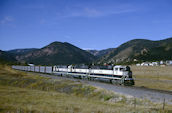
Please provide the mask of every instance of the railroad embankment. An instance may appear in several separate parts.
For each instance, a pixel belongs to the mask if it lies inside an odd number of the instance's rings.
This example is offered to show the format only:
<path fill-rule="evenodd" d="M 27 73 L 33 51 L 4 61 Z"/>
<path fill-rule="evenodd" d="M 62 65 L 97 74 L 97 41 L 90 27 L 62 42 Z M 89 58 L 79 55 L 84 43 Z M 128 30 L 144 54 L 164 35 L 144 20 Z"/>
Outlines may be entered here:
<path fill-rule="evenodd" d="M 130 97 L 126 97 L 106 90 L 98 88 L 83 84 L 78 81 L 52 79 L 48 77 L 42 77 L 36 74 L 31 73 L 27 73 L 11 69 L 9 66 L 0 66 L 0 112 L 14 112 L 18 113 L 29 112 L 35 113 L 40 112 L 68 112 L 73 112 L 77 113 L 78 112 L 85 113 L 92 112 L 96 113 L 113 112 L 141 112 L 139 113 L 146 112 L 164 113 L 172 112 L 172 106 L 153 103 L 147 100 L 142 100 Z"/>

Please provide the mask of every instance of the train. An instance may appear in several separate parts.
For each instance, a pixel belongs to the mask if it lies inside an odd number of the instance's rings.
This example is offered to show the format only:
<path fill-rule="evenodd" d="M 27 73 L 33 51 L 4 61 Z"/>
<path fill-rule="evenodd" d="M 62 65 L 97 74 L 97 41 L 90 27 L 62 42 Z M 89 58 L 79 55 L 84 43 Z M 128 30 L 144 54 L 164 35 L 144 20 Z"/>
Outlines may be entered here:
<path fill-rule="evenodd" d="M 86 66 L 76 66 L 72 65 L 64 66 L 60 65 L 52 66 L 17 66 L 13 65 L 12 68 L 15 69 L 19 70 L 35 72 L 48 73 L 60 76 L 72 77 L 75 78 L 91 80 L 109 81 L 110 83 L 115 84 L 131 86 L 135 84 L 132 76 L 132 72 L 129 66 L 127 66 L 117 65 L 112 67 L 112 66 L 104 68 L 103 68 L 100 66 L 94 66 L 90 67 Z"/>

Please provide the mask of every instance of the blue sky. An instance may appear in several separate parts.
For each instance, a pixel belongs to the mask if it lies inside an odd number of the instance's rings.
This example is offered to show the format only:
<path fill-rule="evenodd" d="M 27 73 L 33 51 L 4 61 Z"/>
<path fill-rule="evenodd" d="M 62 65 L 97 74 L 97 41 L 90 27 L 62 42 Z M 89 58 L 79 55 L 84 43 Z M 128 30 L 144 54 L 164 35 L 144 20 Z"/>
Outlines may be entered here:
<path fill-rule="evenodd" d="M 68 42 L 80 48 L 85 49 L 104 49 L 113 47 L 117 47 L 121 44 L 132 39 L 142 39 L 159 40 L 167 38 L 172 37 L 172 0 L 0 0 L 0 50 L 7 50 L 19 48 L 40 48 L 54 41 Z"/>

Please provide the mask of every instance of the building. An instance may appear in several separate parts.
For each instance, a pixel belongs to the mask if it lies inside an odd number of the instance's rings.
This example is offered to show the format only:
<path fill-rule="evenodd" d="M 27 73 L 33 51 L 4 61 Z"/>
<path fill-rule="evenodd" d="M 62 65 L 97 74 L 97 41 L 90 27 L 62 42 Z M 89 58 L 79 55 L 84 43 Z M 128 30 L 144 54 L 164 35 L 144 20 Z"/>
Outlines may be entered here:
<path fill-rule="evenodd" d="M 172 60 L 168 60 L 167 62 L 166 60 L 166 65 L 172 65 Z"/>

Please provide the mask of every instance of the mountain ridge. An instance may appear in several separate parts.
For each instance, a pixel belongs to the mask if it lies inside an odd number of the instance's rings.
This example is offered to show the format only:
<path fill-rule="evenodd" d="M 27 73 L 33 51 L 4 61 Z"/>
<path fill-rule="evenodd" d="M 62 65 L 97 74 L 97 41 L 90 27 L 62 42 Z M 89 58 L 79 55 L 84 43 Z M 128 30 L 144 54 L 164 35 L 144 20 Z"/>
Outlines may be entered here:
<path fill-rule="evenodd" d="M 109 49 L 96 50 L 85 50 L 92 54 L 98 58 L 99 58 L 105 55 L 114 49 L 115 48 L 107 48 Z"/>
<path fill-rule="evenodd" d="M 8 52 L 0 50 L 0 64 L 10 64 L 16 62 L 16 61 L 15 57 L 11 54 L 8 53 Z"/>
<path fill-rule="evenodd" d="M 145 61 L 172 60 L 172 38 L 166 38 L 168 39 L 158 40 L 154 41 L 146 39 L 134 39 L 124 43 L 119 46 L 120 47 L 114 48 L 110 48 L 102 50 L 83 50 L 67 42 L 60 42 L 56 41 L 49 44 L 39 49 L 35 48 L 17 49 L 6 51 L 0 51 L 0 60 L 4 62 L 8 61 L 24 63 L 33 63 L 37 65 L 60 65 L 65 64 L 63 65 L 72 64 L 78 64 L 85 63 L 83 64 L 96 63 L 100 64 L 105 63 L 111 63 L 116 64 L 129 62 L 138 61 L 140 62 Z"/>
<path fill-rule="evenodd" d="M 57 41 L 50 43 L 50 44 L 39 49 L 35 50 L 23 55 L 17 56 L 16 57 L 17 60 L 21 62 L 26 62 L 33 63 L 37 65 L 47 65 L 45 64 L 51 65 L 68 64 L 86 63 L 89 63 L 95 59 L 94 56 L 87 52 L 69 43 L 65 42 L 58 42 Z"/>
<path fill-rule="evenodd" d="M 99 63 L 116 63 L 127 62 L 131 62 L 135 59 L 141 61 L 146 61 L 161 60 L 172 59 L 172 55 L 170 55 L 170 51 L 172 54 L 172 38 L 166 38 L 168 39 L 154 41 L 145 39 L 134 39 L 124 43 L 118 47 L 116 48 L 108 54 L 102 57 L 98 62 Z M 166 54 L 161 54 L 164 53 Z"/>

